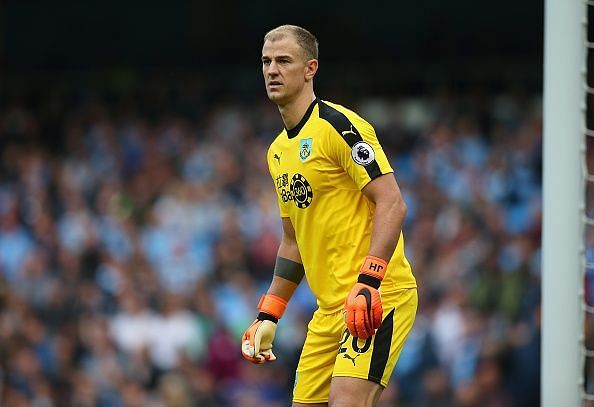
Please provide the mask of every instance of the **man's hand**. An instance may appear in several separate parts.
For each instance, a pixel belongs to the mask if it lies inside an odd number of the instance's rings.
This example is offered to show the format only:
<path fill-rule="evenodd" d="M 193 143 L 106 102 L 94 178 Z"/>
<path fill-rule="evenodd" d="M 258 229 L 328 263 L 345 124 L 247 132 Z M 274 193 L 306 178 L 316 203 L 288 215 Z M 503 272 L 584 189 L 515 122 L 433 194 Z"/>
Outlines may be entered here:
<path fill-rule="evenodd" d="M 266 361 L 274 361 L 276 358 L 272 351 L 272 343 L 274 339 L 277 325 L 275 322 L 267 319 L 264 320 L 256 319 L 243 335 L 242 340 L 242 354 L 245 359 L 253 363 L 262 364 Z"/>
<path fill-rule="evenodd" d="M 274 339 L 278 321 L 283 315 L 287 305 L 287 300 L 276 295 L 271 294 L 267 294 L 262 296 L 258 305 L 259 314 L 255 320 L 242 336 L 242 354 L 245 359 L 253 363 L 262 364 L 268 361 L 274 361 L 276 358 L 272 351 L 272 343 Z"/>
<path fill-rule="evenodd" d="M 379 290 L 380 285 L 387 269 L 387 262 L 380 258 L 372 256 L 367 256 L 360 271 L 358 281 L 351 290 L 345 301 L 344 315 L 346 324 L 352 336 L 357 338 L 366 339 L 374 335 L 376 330 L 381 326 L 383 312 Z"/>
<path fill-rule="evenodd" d="M 365 339 L 374 335 L 375 330 L 379 328 L 382 322 L 382 316 L 383 310 L 379 291 L 375 288 L 363 283 L 356 283 L 350 292 L 345 302 L 345 321 L 350 332 L 353 337 Z"/>

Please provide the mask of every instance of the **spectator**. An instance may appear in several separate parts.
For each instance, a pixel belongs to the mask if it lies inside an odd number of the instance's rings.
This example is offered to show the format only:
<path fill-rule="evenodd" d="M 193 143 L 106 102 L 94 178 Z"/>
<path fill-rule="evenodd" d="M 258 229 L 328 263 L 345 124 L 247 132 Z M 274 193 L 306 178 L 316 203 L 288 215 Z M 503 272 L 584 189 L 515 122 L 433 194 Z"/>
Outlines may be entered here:
<path fill-rule="evenodd" d="M 49 124 L 37 105 L 9 101 L 0 107 L 0 295 L 0 368 L 4 376 L 0 399 L 4 406 L 62 406 L 280 406 L 288 403 L 305 324 L 315 307 L 306 285 L 300 286 L 278 330 L 277 363 L 266 370 L 240 363 L 236 345 L 269 276 L 281 231 L 263 156 L 280 123 L 265 103 L 222 103 L 185 114 L 170 111 L 167 106 L 182 105 L 205 98 L 189 89 L 174 89 L 154 110 L 162 115 L 149 114 L 143 99 L 129 94 L 121 105 L 102 97 L 59 102 Z M 491 96 L 476 103 L 462 95 L 445 93 L 421 98 L 361 101 L 362 112 L 373 121 L 396 171 L 410 213 L 406 221 L 408 254 L 419 285 L 420 305 L 416 325 L 402 353 L 393 386 L 385 390 L 380 405 L 441 406 L 529 406 L 538 404 L 540 312 L 541 115 L 510 93 Z M 33 135 L 49 126 L 60 129 L 58 144 L 49 151 Z M 594 233 L 588 231 L 585 239 L 588 262 L 594 260 Z M 586 297 L 594 303 L 592 267 L 587 270 Z M 594 385 L 592 364 L 586 366 L 589 389 Z M 585 336 L 590 345 L 594 336 L 590 329 Z"/>

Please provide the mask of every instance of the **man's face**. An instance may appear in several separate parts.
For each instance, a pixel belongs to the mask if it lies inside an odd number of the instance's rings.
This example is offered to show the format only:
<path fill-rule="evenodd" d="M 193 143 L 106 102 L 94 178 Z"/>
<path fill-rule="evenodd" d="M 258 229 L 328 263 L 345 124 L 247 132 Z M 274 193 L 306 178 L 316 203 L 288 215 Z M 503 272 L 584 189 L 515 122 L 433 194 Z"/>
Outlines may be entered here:
<path fill-rule="evenodd" d="M 262 67 L 268 98 L 280 106 L 288 103 L 298 96 L 305 86 L 307 69 L 306 64 L 302 55 L 302 51 L 294 38 L 289 33 L 283 37 L 272 41 L 268 40 L 264 43 L 262 51 Z"/>

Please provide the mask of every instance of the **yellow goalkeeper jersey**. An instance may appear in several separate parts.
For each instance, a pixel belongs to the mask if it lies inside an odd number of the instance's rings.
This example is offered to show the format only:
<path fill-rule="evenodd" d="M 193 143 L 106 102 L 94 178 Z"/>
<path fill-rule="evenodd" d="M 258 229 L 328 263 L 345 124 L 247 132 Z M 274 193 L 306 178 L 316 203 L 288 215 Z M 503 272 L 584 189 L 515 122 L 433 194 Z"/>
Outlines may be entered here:
<path fill-rule="evenodd" d="M 357 279 L 360 268 L 369 250 L 373 222 L 374 205 L 360 190 L 373 179 L 381 175 L 394 172 L 377 139 L 374 128 L 366 121 L 355 113 L 339 105 L 317 99 L 311 105 L 298 125 L 290 130 L 283 130 L 272 143 L 267 154 L 268 167 L 276 188 L 281 217 L 288 217 L 293 225 L 307 280 L 320 308 L 328 313 L 335 312 L 342 308 L 346 297 Z M 404 253 L 404 240 L 401 234 L 384 280 L 381 285 L 381 292 L 416 287 L 416 282 Z"/>

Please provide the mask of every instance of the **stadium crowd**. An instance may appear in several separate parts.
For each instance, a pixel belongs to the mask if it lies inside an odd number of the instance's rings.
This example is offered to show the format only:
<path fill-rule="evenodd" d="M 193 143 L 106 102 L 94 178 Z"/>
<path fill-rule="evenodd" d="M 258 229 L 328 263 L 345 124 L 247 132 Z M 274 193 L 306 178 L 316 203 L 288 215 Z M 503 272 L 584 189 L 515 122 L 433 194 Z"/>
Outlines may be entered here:
<path fill-rule="evenodd" d="M 90 93 L 72 99 L 57 94 L 5 101 L 0 108 L 0 404 L 14 407 L 89 406 L 213 406 L 264 407 L 286 406 L 290 398 L 294 371 L 308 320 L 316 305 L 303 283 L 279 325 L 275 349 L 279 361 L 264 367 L 251 365 L 241 359 L 239 339 L 256 314 L 256 305 L 271 276 L 281 231 L 273 185 L 266 168 L 265 149 L 281 127 L 276 108 L 265 99 L 251 102 L 207 101 L 189 90 L 150 98 L 145 95 L 112 99 Z M 429 96 L 342 101 L 373 123 L 391 161 L 409 208 L 405 229 L 407 253 L 418 281 L 420 304 L 417 320 L 389 387 L 383 393 L 380 406 L 537 406 L 539 402 L 540 336 L 541 140 L 542 132 L 540 99 L 520 93 L 485 94 L 440 92 Z M 594 232 L 590 230 L 588 252 L 594 254 Z"/>

